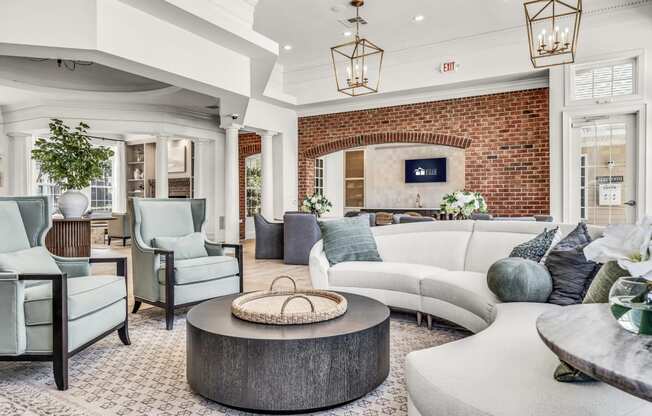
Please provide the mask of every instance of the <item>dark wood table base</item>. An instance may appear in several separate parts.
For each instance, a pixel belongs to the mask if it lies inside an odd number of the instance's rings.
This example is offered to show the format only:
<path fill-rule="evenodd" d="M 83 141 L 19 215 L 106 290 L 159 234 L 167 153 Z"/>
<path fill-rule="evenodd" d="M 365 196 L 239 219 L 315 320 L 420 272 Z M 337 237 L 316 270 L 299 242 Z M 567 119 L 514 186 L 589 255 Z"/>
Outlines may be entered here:
<path fill-rule="evenodd" d="M 361 397 L 378 387 L 389 375 L 389 310 L 379 302 L 360 296 L 347 294 L 349 309 L 343 316 L 330 321 L 314 324 L 291 326 L 276 326 L 250 323 L 231 316 L 230 303 L 238 295 L 228 296 L 203 303 L 189 312 L 187 323 L 187 377 L 191 388 L 202 396 L 230 407 L 256 412 L 273 413 L 303 413 L 338 406 Z"/>

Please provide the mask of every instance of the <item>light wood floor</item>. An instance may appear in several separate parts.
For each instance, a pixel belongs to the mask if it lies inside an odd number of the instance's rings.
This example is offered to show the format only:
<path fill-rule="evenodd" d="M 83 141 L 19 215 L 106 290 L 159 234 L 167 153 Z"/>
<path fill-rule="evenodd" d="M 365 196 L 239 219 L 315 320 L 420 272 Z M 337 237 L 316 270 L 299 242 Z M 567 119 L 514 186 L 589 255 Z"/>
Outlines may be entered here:
<path fill-rule="evenodd" d="M 250 291 L 267 289 L 274 278 L 283 274 L 292 276 L 297 282 L 298 287 L 303 288 L 311 288 L 308 269 L 307 266 L 286 265 L 280 260 L 255 260 L 254 255 L 255 246 L 253 240 L 248 240 L 244 242 L 244 291 Z M 122 255 L 128 257 L 129 269 L 130 301 L 133 302 L 132 296 L 133 292 L 132 287 L 132 274 L 131 248 L 128 243 L 127 247 L 122 247 L 120 242 L 114 240 L 111 247 L 102 245 L 93 246 L 93 255 Z M 97 264 L 93 266 L 93 274 L 115 274 L 115 267 L 105 264 Z M 278 282 L 279 287 L 290 284 L 287 281 L 283 282 Z"/>

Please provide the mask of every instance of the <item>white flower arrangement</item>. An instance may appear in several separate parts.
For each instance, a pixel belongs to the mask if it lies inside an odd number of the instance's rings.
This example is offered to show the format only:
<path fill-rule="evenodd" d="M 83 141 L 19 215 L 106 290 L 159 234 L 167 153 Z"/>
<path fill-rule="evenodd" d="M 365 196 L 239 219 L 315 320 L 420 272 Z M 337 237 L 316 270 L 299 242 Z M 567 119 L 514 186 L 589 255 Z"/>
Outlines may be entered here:
<path fill-rule="evenodd" d="M 316 193 L 310 196 L 308 194 L 304 199 L 302 203 L 301 210 L 305 212 L 309 212 L 319 216 L 330 211 L 332 207 L 332 203 L 324 196 L 320 194 Z"/>
<path fill-rule="evenodd" d="M 631 224 L 609 225 L 605 230 L 602 238 L 596 239 L 584 248 L 584 254 L 587 259 L 599 263 L 605 263 L 611 261 L 616 261 L 620 267 L 628 271 L 634 277 L 641 277 L 652 282 L 652 217 L 644 217 L 635 225 Z"/>
<path fill-rule="evenodd" d="M 487 205 L 485 199 L 480 193 L 459 190 L 452 193 L 444 195 L 440 207 L 443 212 L 447 214 L 461 215 L 467 219 L 474 212 L 487 213 Z"/>

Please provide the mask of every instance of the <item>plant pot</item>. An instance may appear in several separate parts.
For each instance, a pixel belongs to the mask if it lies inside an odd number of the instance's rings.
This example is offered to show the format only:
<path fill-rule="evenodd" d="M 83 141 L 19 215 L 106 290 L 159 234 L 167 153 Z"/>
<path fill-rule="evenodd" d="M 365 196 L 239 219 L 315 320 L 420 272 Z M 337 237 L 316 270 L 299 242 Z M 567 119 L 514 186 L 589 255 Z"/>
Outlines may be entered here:
<path fill-rule="evenodd" d="M 59 209 L 64 218 L 80 218 L 87 210 L 89 203 L 87 196 L 80 191 L 72 190 L 68 190 L 59 197 L 58 204 Z"/>
<path fill-rule="evenodd" d="M 615 282 L 610 291 L 609 296 L 610 311 L 621 327 L 630 332 L 646 335 L 652 335 L 652 290 L 651 283 L 642 278 L 634 277 L 621 277 Z"/>

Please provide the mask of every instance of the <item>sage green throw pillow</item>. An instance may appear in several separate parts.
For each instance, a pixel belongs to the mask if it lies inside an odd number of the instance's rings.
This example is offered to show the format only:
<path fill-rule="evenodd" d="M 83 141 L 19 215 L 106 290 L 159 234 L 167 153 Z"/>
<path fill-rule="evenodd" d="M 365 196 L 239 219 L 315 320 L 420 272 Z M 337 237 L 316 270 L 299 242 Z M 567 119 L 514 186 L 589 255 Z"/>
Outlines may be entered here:
<path fill-rule="evenodd" d="M 541 303 L 546 302 L 552 290 L 552 279 L 545 266 L 535 261 L 517 257 L 511 257 L 499 260 L 491 266 L 487 274 L 487 281 L 489 289 L 503 302 L 537 302 Z"/>
<path fill-rule="evenodd" d="M 54 260 L 52 256 L 46 248 L 41 246 L 36 246 L 31 248 L 7 253 L 0 253 L 0 271 L 7 272 L 14 272 L 18 274 L 61 274 L 61 271 Z"/>
<path fill-rule="evenodd" d="M 630 276 L 629 272 L 621 268 L 616 261 L 611 261 L 602 265 L 598 272 L 591 283 L 583 300 L 583 303 L 608 303 L 609 299 L 609 293 L 614 283 L 621 277 Z"/>
<path fill-rule="evenodd" d="M 175 260 L 191 259 L 201 257 L 207 257 L 208 255 L 205 245 L 204 236 L 199 231 L 182 237 L 157 237 L 152 240 L 152 246 L 164 250 L 173 251 Z"/>
<path fill-rule="evenodd" d="M 323 241 L 323 245 L 326 256 L 331 266 L 341 262 L 352 261 L 373 261 L 380 262 L 382 260 L 377 250 L 377 246 L 369 224 L 368 218 L 364 217 L 354 217 L 335 220 L 319 221 Z"/>

